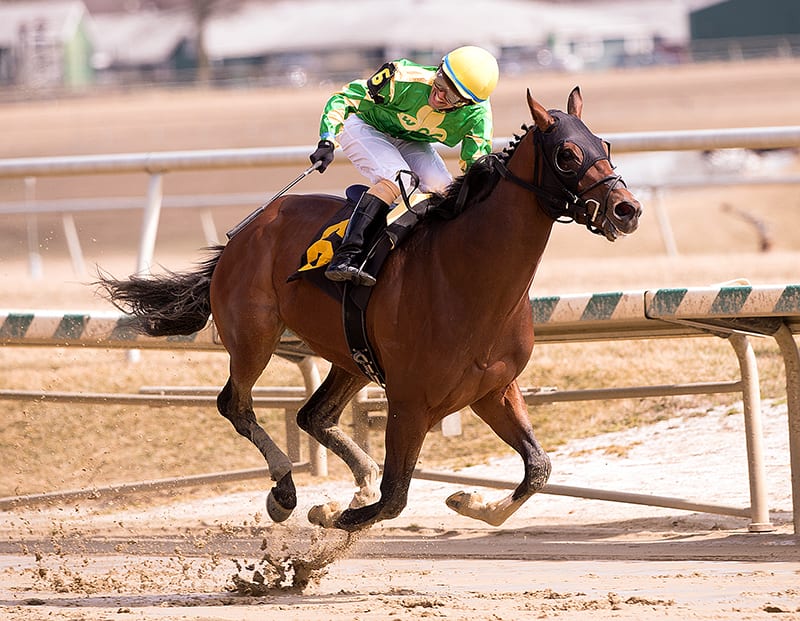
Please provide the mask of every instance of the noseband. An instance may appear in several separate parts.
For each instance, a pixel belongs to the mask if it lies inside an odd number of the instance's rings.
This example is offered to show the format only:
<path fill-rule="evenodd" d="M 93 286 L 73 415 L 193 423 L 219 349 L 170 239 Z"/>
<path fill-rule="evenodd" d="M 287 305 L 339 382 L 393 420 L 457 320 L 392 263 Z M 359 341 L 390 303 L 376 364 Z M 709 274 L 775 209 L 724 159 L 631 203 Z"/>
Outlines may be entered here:
<path fill-rule="evenodd" d="M 582 222 L 592 233 L 603 235 L 602 223 L 606 221 L 610 195 L 618 184 L 626 185 L 620 174 L 611 174 L 579 191 L 578 187 L 589 169 L 598 161 L 606 160 L 614 168 L 610 158 L 610 143 L 605 142 L 590 132 L 586 126 L 576 117 L 557 110 L 548 111 L 556 121 L 546 132 L 534 127 L 534 146 L 540 156 L 535 181 L 531 184 L 511 173 L 500 158 L 495 158 L 494 166 L 504 178 L 534 193 L 540 198 L 539 205 L 546 214 L 557 222 Z M 557 156 L 567 141 L 576 144 L 583 151 L 583 160 L 578 171 L 564 170 L 557 164 Z M 606 185 L 607 189 L 602 202 L 584 196 L 589 192 L 600 185 Z"/>

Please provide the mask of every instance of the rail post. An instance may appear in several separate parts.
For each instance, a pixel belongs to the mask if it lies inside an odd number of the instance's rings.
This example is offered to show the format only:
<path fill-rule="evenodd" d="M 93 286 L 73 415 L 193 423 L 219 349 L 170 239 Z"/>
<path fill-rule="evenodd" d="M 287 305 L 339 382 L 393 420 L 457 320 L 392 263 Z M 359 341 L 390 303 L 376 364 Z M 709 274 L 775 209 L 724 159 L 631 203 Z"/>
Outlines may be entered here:
<path fill-rule="evenodd" d="M 39 245 L 38 222 L 36 214 L 31 211 L 26 216 L 26 224 L 29 262 L 29 270 L 31 277 L 35 280 L 41 280 L 43 277 L 42 260 L 39 250 Z M 27 175 L 24 180 L 25 205 L 30 206 L 35 200 L 35 196 L 36 178 Z"/>
<path fill-rule="evenodd" d="M 751 504 L 750 511 L 751 522 L 748 527 L 749 532 L 772 532 L 774 528 L 770 521 L 765 484 L 766 481 L 759 381 L 756 358 L 748 338 L 740 333 L 732 333 L 728 338 L 735 352 L 739 362 L 742 384 L 742 398 Z"/>
<path fill-rule="evenodd" d="M 147 275 L 150 271 L 158 229 L 163 196 L 163 175 L 159 173 L 151 173 L 149 178 L 147 200 L 143 218 L 142 233 L 140 240 L 139 251 L 137 261 L 137 275 Z"/>
<path fill-rule="evenodd" d="M 784 322 L 779 328 L 774 336 L 784 360 L 786 383 L 788 424 L 789 428 L 789 450 L 790 454 L 794 533 L 800 536 L 800 352 L 790 329 Z"/>

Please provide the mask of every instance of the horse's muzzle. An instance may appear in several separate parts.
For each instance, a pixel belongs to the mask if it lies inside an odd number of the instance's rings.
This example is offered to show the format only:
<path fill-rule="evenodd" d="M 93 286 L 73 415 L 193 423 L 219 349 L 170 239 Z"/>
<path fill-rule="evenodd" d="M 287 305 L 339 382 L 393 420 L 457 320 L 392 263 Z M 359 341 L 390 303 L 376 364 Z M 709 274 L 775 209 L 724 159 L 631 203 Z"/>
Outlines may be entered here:
<path fill-rule="evenodd" d="M 636 200 L 631 198 L 614 203 L 612 207 L 606 215 L 608 222 L 611 226 L 606 228 L 606 236 L 609 240 L 613 241 L 621 235 L 627 235 L 636 231 L 642 211 L 642 207 Z"/>

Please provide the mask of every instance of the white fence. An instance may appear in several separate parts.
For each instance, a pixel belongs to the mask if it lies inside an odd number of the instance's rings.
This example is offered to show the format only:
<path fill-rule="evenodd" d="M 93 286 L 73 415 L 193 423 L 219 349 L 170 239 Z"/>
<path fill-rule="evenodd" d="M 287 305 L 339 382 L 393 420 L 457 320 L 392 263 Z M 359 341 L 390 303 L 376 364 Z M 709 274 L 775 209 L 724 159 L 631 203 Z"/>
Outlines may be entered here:
<path fill-rule="evenodd" d="M 151 264 L 162 206 L 188 206 L 185 199 L 165 200 L 163 194 L 163 175 L 173 172 L 297 165 L 299 170 L 307 167 L 311 146 L 208 150 L 54 157 L 23 158 L 0 160 L 0 178 L 21 178 L 32 189 L 37 177 L 116 174 L 121 173 L 147 173 L 149 180 L 136 268 L 137 272 L 147 272 Z M 771 149 L 800 146 L 800 126 L 729 129 L 614 133 L 605 136 L 613 145 L 614 153 L 707 150 L 734 148 Z M 61 201 L 46 206 L 31 200 L 0 206 L 0 214 L 61 211 L 66 240 L 75 270 L 81 274 L 83 270 L 83 259 L 77 232 L 72 216 L 73 211 L 101 208 L 90 201 Z M 657 201 L 655 206 L 665 250 L 670 254 L 675 254 L 675 245 L 669 221 Z M 38 255 L 38 240 L 29 232 L 30 271 L 35 278 L 41 276 L 41 259 Z M 201 221 L 208 243 L 217 242 L 217 234 L 208 211 Z M 265 200 L 263 196 L 244 195 L 224 198 L 224 204 L 231 204 L 231 200 L 248 203 L 255 207 Z M 193 197 L 189 205 L 209 207 L 220 203 L 221 197 Z M 443 157 L 456 158 L 457 149 L 436 145 Z M 510 143 L 510 138 L 495 138 L 495 149 L 502 149 Z M 800 178 L 768 180 L 774 182 L 799 183 Z M 735 183 L 737 179 L 724 179 L 716 182 L 730 184 Z M 333 166 L 342 165 L 344 158 L 339 158 Z M 118 207 L 131 207 L 129 203 L 118 203 Z M 106 200 L 105 208 L 112 206 Z"/>

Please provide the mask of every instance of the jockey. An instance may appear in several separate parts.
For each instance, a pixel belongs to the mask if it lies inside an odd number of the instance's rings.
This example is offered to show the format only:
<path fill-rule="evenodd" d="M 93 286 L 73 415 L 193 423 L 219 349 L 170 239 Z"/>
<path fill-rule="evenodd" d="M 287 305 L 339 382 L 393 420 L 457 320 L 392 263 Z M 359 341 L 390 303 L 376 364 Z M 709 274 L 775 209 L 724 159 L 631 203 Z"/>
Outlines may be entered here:
<path fill-rule="evenodd" d="M 420 65 L 404 59 L 387 62 L 369 79 L 352 81 L 331 96 L 325 105 L 320 124 L 320 142 L 310 157 L 312 163 L 322 162 L 318 169 L 322 173 L 334 159 L 334 150 L 337 145 L 372 185 L 362 197 L 351 216 L 341 245 L 333 256 L 325 274 L 330 280 L 373 286 L 376 281 L 373 276 L 360 270 L 362 248 L 371 223 L 382 226 L 393 202 L 399 197 L 398 174 L 402 171 L 411 171 L 418 177 L 420 189 L 425 192 L 442 191 L 454 180 L 432 143 L 454 146 L 460 144 L 460 168 L 463 173 L 480 157 L 491 152 L 492 116 L 489 98 L 497 83 L 499 75 L 497 61 L 489 52 L 479 47 L 464 46 L 447 53 L 438 67 Z"/>

